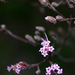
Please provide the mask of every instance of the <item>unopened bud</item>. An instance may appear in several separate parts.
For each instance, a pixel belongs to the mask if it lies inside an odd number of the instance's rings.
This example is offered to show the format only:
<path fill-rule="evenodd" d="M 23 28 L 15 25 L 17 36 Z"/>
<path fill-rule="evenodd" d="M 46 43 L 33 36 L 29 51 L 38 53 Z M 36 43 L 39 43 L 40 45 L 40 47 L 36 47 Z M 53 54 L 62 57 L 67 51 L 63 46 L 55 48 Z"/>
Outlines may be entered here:
<path fill-rule="evenodd" d="M 70 0 L 71 2 L 75 4 L 75 0 Z"/>
<path fill-rule="evenodd" d="M 42 38 L 38 35 L 35 35 L 34 38 L 35 39 L 38 41 L 42 40 L 40 39 Z"/>
<path fill-rule="evenodd" d="M 73 4 L 69 4 L 70 9 L 71 8 L 74 8 L 74 5 Z"/>
<path fill-rule="evenodd" d="M 55 7 L 58 7 L 59 5 L 59 3 L 54 2 L 50 3 Z"/>
<path fill-rule="evenodd" d="M 1 27 L 3 29 L 7 28 L 6 27 L 5 24 L 2 24 Z"/>
<path fill-rule="evenodd" d="M 56 20 L 61 21 L 59 20 L 63 20 L 63 17 L 59 15 L 57 15 L 56 18 Z"/>
<path fill-rule="evenodd" d="M 41 72 L 39 68 L 36 72 L 37 75 L 39 75 Z"/>
<path fill-rule="evenodd" d="M 39 31 L 35 31 L 35 35 L 37 35 L 41 33 Z"/>
<path fill-rule="evenodd" d="M 49 5 L 49 1 L 47 0 L 39 0 L 39 1 L 43 6 L 47 7 Z"/>
<path fill-rule="evenodd" d="M 75 20 L 74 23 L 75 25 Z"/>
<path fill-rule="evenodd" d="M 45 16 L 45 20 L 46 20 L 54 24 L 58 23 L 57 22 L 55 18 L 51 16 L 47 16 L 46 18 Z"/>
<path fill-rule="evenodd" d="M 27 34 L 25 36 L 26 39 L 34 43 L 35 43 L 35 41 L 32 36 L 31 36 Z"/>
<path fill-rule="evenodd" d="M 45 32 L 45 28 L 41 26 L 36 26 L 36 28 L 37 30 Z"/>

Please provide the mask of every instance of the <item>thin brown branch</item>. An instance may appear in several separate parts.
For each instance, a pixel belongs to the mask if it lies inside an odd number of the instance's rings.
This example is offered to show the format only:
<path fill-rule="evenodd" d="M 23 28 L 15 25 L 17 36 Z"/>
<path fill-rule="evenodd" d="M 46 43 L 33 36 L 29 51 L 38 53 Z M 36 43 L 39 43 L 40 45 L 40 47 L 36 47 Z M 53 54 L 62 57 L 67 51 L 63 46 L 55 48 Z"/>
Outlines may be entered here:
<path fill-rule="evenodd" d="M 26 40 L 14 34 L 10 31 L 6 29 L 4 29 L 4 30 L 0 28 L 0 32 L 3 32 L 7 34 L 16 39 L 29 44 L 35 47 L 38 46 L 36 44 Z"/>
<path fill-rule="evenodd" d="M 47 7 L 55 12 L 59 15 L 63 17 L 64 18 L 66 17 L 64 16 L 59 12 L 54 8 L 56 7 L 54 7 L 49 3 L 51 2 L 48 2 L 48 6 Z M 69 21 L 65 21 L 68 23 L 69 25 Z"/>
<path fill-rule="evenodd" d="M 34 64 L 28 65 L 28 68 L 36 67 L 44 63 L 45 63 L 45 62 L 50 60 L 51 55 L 48 55 L 45 59 L 39 62 Z"/>
<path fill-rule="evenodd" d="M 70 19 L 68 30 L 65 38 L 63 42 L 63 43 L 59 49 L 58 47 L 57 53 L 61 53 L 60 52 L 65 44 L 66 44 L 66 42 L 70 33 L 71 29 L 71 21 Z"/>
<path fill-rule="evenodd" d="M 32 64 L 28 66 L 30 68 L 38 66 L 42 64 L 48 60 L 46 59 L 44 59 L 44 60 L 38 63 Z"/>
<path fill-rule="evenodd" d="M 62 61 L 66 63 L 74 63 L 75 62 L 75 58 L 65 58 L 58 54 L 56 56 Z"/>
<path fill-rule="evenodd" d="M 66 21 L 75 20 L 75 16 L 74 18 L 65 18 L 57 22 L 62 22 Z"/>

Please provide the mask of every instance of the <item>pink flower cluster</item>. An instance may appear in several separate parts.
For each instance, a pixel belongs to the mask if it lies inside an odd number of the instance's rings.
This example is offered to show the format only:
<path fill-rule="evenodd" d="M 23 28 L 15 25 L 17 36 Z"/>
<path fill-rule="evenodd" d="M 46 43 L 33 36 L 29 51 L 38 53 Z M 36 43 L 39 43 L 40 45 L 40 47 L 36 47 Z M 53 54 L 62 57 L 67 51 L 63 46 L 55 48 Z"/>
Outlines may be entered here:
<path fill-rule="evenodd" d="M 10 70 L 12 70 L 16 72 L 17 74 L 21 74 L 19 72 L 27 67 L 26 63 L 24 62 L 20 62 L 15 65 L 7 66 L 7 69 L 10 73 Z"/>
<path fill-rule="evenodd" d="M 47 40 L 42 40 L 44 41 L 40 44 L 44 47 L 40 48 L 39 52 L 41 52 L 41 53 L 45 58 L 47 56 L 49 52 L 53 52 L 54 49 L 52 45 L 51 47 L 50 44 L 51 42 L 49 40 L 45 41 Z"/>
<path fill-rule="evenodd" d="M 50 75 L 55 73 L 56 74 L 62 74 L 63 73 L 63 69 L 60 69 L 60 65 L 59 67 L 58 64 L 52 64 L 51 67 L 46 68 L 46 75 Z"/>

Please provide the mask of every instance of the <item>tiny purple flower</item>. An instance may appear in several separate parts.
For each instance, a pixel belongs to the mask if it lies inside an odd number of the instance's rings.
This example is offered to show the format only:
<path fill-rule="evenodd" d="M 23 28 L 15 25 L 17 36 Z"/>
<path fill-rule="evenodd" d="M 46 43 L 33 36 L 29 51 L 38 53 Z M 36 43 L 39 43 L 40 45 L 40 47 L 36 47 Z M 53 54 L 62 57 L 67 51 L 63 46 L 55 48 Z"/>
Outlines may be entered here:
<path fill-rule="evenodd" d="M 7 69 L 10 73 L 10 70 L 12 70 L 16 72 L 17 74 L 21 74 L 19 72 L 27 67 L 27 64 L 24 62 L 20 62 L 15 65 L 7 66 Z"/>
<path fill-rule="evenodd" d="M 50 52 L 53 52 L 54 49 L 53 46 L 50 46 L 49 49 Z"/>
<path fill-rule="evenodd" d="M 50 46 L 48 45 L 52 42 L 44 40 L 43 41 L 41 44 L 43 46 Z"/>
<path fill-rule="evenodd" d="M 14 66 L 12 64 L 11 66 L 7 66 L 7 69 L 10 73 L 11 68 L 12 70 Z"/>
<path fill-rule="evenodd" d="M 45 57 L 49 54 L 46 52 L 42 52 L 44 53 L 40 53 Z"/>
<path fill-rule="evenodd" d="M 63 73 L 63 69 L 59 69 L 57 72 L 57 74 L 62 74 Z"/>
<path fill-rule="evenodd" d="M 60 74 L 64 73 L 63 72 L 63 69 L 60 69 L 60 65 L 59 67 L 58 64 L 51 64 L 51 67 L 46 68 L 46 75 L 50 75 L 55 73 Z"/>

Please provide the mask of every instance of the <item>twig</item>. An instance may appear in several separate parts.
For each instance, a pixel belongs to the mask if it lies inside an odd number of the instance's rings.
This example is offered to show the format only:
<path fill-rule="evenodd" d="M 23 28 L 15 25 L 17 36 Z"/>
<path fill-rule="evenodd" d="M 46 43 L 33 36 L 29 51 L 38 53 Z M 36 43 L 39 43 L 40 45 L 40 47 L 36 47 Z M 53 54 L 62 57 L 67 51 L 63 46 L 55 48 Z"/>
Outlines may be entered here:
<path fill-rule="evenodd" d="M 52 55 L 48 55 L 45 59 L 40 62 L 33 64 L 29 65 L 28 67 L 30 68 L 38 66 L 42 64 L 47 61 L 49 61 L 51 56 Z M 50 61 L 50 62 L 51 62 L 52 61 Z"/>
<path fill-rule="evenodd" d="M 14 38 L 21 41 L 29 44 L 35 47 L 38 46 L 36 44 L 26 40 L 14 34 L 10 31 L 6 29 L 4 29 L 4 30 L 0 28 L 0 32 L 4 32 Z"/>
<path fill-rule="evenodd" d="M 75 20 L 75 16 L 74 18 L 65 18 L 57 22 L 69 21 L 70 20 Z"/>
<path fill-rule="evenodd" d="M 48 8 L 52 10 L 63 17 L 65 17 L 60 13 L 49 3 Z"/>
<path fill-rule="evenodd" d="M 38 66 L 47 61 L 49 58 L 47 58 L 42 61 L 38 63 L 32 64 L 28 66 L 30 68 Z"/>
<path fill-rule="evenodd" d="M 61 53 L 60 52 L 65 44 L 66 44 L 66 42 L 70 33 L 71 29 L 71 19 L 69 23 L 68 31 L 64 40 L 63 43 L 59 49 L 58 47 L 57 53 Z"/>
<path fill-rule="evenodd" d="M 66 63 L 71 63 L 75 62 L 75 58 L 65 58 L 59 55 L 59 54 L 55 55 L 62 61 Z"/>

